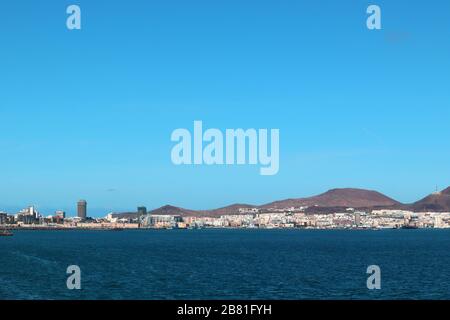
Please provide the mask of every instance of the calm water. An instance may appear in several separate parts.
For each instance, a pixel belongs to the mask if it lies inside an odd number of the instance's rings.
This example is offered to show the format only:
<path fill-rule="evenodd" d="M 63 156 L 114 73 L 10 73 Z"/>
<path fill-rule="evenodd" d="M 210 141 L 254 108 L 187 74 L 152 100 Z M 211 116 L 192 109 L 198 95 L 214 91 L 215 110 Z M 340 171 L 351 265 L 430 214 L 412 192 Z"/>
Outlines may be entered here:
<path fill-rule="evenodd" d="M 209 230 L 126 231 L 120 232 L 76 231 L 17 231 L 13 237 L 0 237 L 0 299 L 450 299 L 450 230 L 329 231 L 287 230 Z M 66 287 L 66 267 L 74 264 L 79 265 L 82 271 L 82 290 L 69 291 Z M 370 291 L 366 288 L 366 267 L 373 264 L 380 265 L 382 276 L 382 290 Z"/>

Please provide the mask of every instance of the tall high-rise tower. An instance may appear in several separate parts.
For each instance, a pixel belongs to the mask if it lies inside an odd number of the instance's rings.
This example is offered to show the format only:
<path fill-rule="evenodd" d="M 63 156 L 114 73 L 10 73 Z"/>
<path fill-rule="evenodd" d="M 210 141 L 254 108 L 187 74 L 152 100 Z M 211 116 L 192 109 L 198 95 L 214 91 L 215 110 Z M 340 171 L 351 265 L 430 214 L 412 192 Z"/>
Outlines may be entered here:
<path fill-rule="evenodd" d="M 138 212 L 138 217 L 142 216 L 147 215 L 147 210 L 145 206 L 141 206 L 137 208 Z"/>
<path fill-rule="evenodd" d="M 84 200 L 79 200 L 77 203 L 77 216 L 82 219 L 86 219 L 87 215 L 87 202 Z"/>

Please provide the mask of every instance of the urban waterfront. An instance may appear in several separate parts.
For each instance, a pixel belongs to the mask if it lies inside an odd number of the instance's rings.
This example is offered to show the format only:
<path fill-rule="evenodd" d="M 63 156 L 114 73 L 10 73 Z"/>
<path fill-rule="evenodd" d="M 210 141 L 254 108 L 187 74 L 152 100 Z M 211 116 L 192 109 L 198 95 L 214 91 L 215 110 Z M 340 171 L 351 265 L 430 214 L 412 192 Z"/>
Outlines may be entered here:
<path fill-rule="evenodd" d="M 241 229 L 157 230 L 146 230 L 113 232 L 80 230 L 66 231 L 15 231 L 14 237 L 0 237 L 0 299 L 450 299 L 450 229 L 380 230 L 309 230 L 287 229 L 281 230 Z M 66 286 L 66 268 L 70 265 L 77 265 L 81 268 L 82 290 L 68 290 Z M 366 270 L 369 265 L 378 265 L 381 270 L 381 290 L 368 290 L 366 285 L 367 275 Z"/>

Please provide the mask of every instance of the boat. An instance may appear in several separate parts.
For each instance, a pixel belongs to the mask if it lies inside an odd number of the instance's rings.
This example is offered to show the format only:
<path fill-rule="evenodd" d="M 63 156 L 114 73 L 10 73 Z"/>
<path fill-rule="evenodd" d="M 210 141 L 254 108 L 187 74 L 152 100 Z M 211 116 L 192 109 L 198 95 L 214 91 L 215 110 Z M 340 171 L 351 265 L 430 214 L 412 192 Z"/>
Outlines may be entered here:
<path fill-rule="evenodd" d="M 400 228 L 402 229 L 419 229 L 418 226 L 412 225 L 405 225 Z"/>
<path fill-rule="evenodd" d="M 13 236 L 13 233 L 8 230 L 0 230 L 0 236 Z"/>

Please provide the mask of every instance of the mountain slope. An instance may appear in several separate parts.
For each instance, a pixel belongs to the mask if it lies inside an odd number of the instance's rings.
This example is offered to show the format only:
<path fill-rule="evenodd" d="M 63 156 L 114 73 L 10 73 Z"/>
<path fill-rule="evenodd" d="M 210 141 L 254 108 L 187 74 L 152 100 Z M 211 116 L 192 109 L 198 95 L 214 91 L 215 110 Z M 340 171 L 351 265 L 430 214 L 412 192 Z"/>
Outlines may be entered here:
<path fill-rule="evenodd" d="M 262 206 L 264 208 L 280 208 L 305 206 L 334 207 L 350 207 L 357 208 L 380 207 L 389 207 L 401 204 L 399 202 L 384 195 L 376 191 L 351 188 L 344 188 L 342 189 L 333 189 L 319 195 L 307 198 L 291 199 L 273 202 Z"/>
<path fill-rule="evenodd" d="M 418 212 L 419 211 L 428 211 L 439 212 L 450 211 L 450 186 L 448 188 L 440 192 L 433 193 L 418 201 L 414 203 L 409 206 L 410 210 Z"/>
<path fill-rule="evenodd" d="M 172 215 L 191 216 L 198 216 L 199 212 L 200 211 L 191 210 L 173 206 L 169 205 L 167 205 L 156 209 L 149 212 L 149 214 L 156 215 Z"/>
<path fill-rule="evenodd" d="M 236 214 L 240 214 L 239 211 L 240 208 L 244 208 L 248 209 L 255 208 L 257 207 L 252 205 L 246 204 L 235 204 L 221 208 L 210 210 L 202 211 L 202 212 L 211 216 L 231 215 Z"/>
<path fill-rule="evenodd" d="M 403 204 L 376 191 L 352 188 L 333 189 L 321 194 L 310 197 L 283 200 L 274 202 L 260 206 L 255 206 L 247 204 L 235 204 L 221 208 L 210 210 L 193 210 L 167 205 L 149 212 L 156 215 L 170 215 L 216 217 L 223 215 L 240 214 L 239 209 L 244 208 L 277 209 L 306 206 L 314 210 L 321 210 L 325 213 L 331 211 L 349 207 L 365 209 L 384 208 L 394 208 L 416 211 L 434 211 L 438 212 L 446 211 L 450 211 L 450 187 L 440 192 L 431 194 L 423 199 L 412 204 Z"/>

